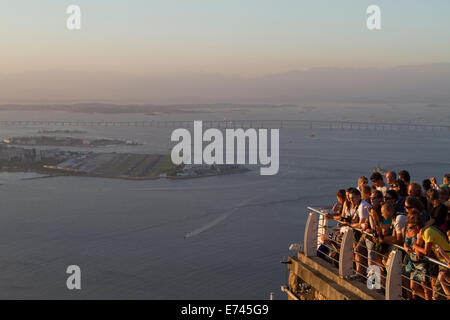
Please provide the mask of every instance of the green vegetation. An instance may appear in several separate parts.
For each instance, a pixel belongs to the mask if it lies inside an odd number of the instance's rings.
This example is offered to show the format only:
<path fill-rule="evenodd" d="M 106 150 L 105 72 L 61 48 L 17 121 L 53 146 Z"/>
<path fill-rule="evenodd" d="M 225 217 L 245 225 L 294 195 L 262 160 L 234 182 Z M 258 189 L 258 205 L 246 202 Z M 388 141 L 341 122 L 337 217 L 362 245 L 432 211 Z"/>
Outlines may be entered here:
<path fill-rule="evenodd" d="M 155 155 L 133 154 L 117 154 L 112 160 L 106 163 L 98 170 L 99 176 L 114 178 L 139 179 L 153 179 L 158 178 L 160 174 L 172 172 L 176 172 L 175 165 L 172 163 L 169 155 Z"/>
<path fill-rule="evenodd" d="M 172 162 L 170 155 L 165 155 L 167 156 L 161 156 L 158 162 L 154 168 L 153 171 L 147 174 L 147 177 L 151 177 L 150 178 L 159 176 L 161 174 L 165 173 L 169 176 L 171 175 L 175 175 L 177 170 L 180 166 L 175 166 Z"/>

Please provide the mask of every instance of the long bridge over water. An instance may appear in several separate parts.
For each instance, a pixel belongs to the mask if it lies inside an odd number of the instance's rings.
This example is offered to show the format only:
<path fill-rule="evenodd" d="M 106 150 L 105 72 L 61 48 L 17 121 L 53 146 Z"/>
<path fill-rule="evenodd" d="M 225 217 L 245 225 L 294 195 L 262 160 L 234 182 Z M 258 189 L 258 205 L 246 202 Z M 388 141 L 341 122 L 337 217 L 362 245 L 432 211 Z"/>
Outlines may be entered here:
<path fill-rule="evenodd" d="M 412 123 L 382 122 L 369 122 L 347 121 L 333 120 L 335 121 L 317 120 L 261 120 L 203 120 L 203 127 L 224 128 L 294 128 L 319 129 L 342 130 L 404 130 L 437 131 L 450 131 L 450 124 L 434 124 Z M 18 127 L 34 126 L 65 127 L 87 127 L 92 126 L 115 127 L 127 127 L 125 126 L 146 127 L 187 128 L 193 126 L 193 120 L 160 120 L 138 121 L 56 121 L 34 120 L 1 120 L 0 127 L 9 127 L 13 126 Z"/>

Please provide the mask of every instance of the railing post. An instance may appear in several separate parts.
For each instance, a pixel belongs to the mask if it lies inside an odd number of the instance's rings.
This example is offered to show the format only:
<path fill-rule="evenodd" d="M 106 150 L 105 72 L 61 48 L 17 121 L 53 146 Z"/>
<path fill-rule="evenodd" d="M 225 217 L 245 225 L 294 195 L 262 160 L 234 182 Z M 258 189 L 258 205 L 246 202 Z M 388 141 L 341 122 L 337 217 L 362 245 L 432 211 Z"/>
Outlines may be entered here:
<path fill-rule="evenodd" d="M 317 254 L 317 243 L 318 227 L 317 214 L 310 212 L 309 215 L 306 225 L 305 229 L 304 240 L 304 254 L 308 257 L 316 256 Z"/>
<path fill-rule="evenodd" d="M 353 269 L 353 241 L 354 237 L 353 233 L 353 229 L 349 228 L 344 234 L 341 245 L 339 257 L 339 275 L 344 278 L 348 277 L 348 276 L 352 275 Z"/>
<path fill-rule="evenodd" d="M 328 233 L 328 221 L 325 216 L 326 215 L 318 215 L 317 238 L 317 250 L 322 243 L 323 245 L 323 242 L 321 238 Z"/>
<path fill-rule="evenodd" d="M 386 284 L 385 286 L 386 300 L 400 300 L 402 297 L 402 251 L 398 249 L 394 249 L 390 252 L 386 266 L 387 271 Z"/>

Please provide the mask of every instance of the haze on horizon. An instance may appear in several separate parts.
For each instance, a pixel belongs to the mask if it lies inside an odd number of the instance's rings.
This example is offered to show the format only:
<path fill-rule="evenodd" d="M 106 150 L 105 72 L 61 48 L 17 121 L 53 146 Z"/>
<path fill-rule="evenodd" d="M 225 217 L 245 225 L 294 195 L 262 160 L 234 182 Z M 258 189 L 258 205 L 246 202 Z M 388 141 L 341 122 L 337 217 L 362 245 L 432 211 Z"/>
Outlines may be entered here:
<path fill-rule="evenodd" d="M 356 100 L 350 86 L 362 79 L 383 78 L 363 83 L 363 92 L 381 85 L 380 95 L 389 90 L 388 86 L 401 84 L 400 93 L 394 100 L 418 100 L 407 98 L 409 92 L 416 93 L 422 82 L 431 90 L 424 89 L 424 101 L 434 100 L 447 102 L 448 74 L 450 59 L 450 1 L 436 0 L 430 3 L 401 0 L 352 1 L 248 0 L 244 1 L 196 0 L 188 1 L 164 0 L 148 0 L 118 1 L 96 0 L 60 1 L 44 0 L 37 2 L 17 0 L 13 2 L 1 2 L 0 19 L 2 26 L 0 33 L 3 43 L 0 53 L 0 85 L 1 102 L 44 100 L 102 100 L 162 102 L 202 102 L 227 101 L 290 102 L 307 97 L 316 99 L 324 89 L 330 91 L 330 99 Z M 71 4 L 80 5 L 82 12 L 82 28 L 79 32 L 66 30 L 66 7 Z M 369 31 L 366 27 L 366 7 L 372 4 L 380 5 L 382 12 L 382 31 Z M 374 100 L 362 92 L 357 100 Z M 387 86 L 383 77 L 391 77 Z M 291 93 L 300 88 L 300 95 Z M 379 95 L 380 101 L 387 98 Z M 411 76 L 424 79 L 410 79 Z"/>

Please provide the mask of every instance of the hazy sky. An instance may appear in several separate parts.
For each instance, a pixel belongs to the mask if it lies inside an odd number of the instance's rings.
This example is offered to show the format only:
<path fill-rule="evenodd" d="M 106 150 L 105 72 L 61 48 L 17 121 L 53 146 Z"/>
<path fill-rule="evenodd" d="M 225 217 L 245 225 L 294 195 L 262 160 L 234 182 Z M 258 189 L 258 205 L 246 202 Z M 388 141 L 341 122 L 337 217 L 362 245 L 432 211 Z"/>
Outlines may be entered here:
<path fill-rule="evenodd" d="M 16 0 L 12 1 L 0 0 L 0 37 L 2 41 L 0 53 L 0 73 L 17 73 L 42 70 L 91 71 L 108 71 L 148 75 L 170 72 L 199 72 L 246 75 L 251 76 L 320 67 L 384 67 L 402 65 L 450 62 L 450 0 L 415 1 L 407 0 L 356 0 L 305 1 L 297 0 L 86 0 L 67 1 L 59 0 Z M 66 7 L 71 4 L 80 5 L 82 10 L 82 31 L 70 31 L 66 29 Z M 371 4 L 380 5 L 382 12 L 382 31 L 369 31 L 366 27 L 366 7 Z"/>

